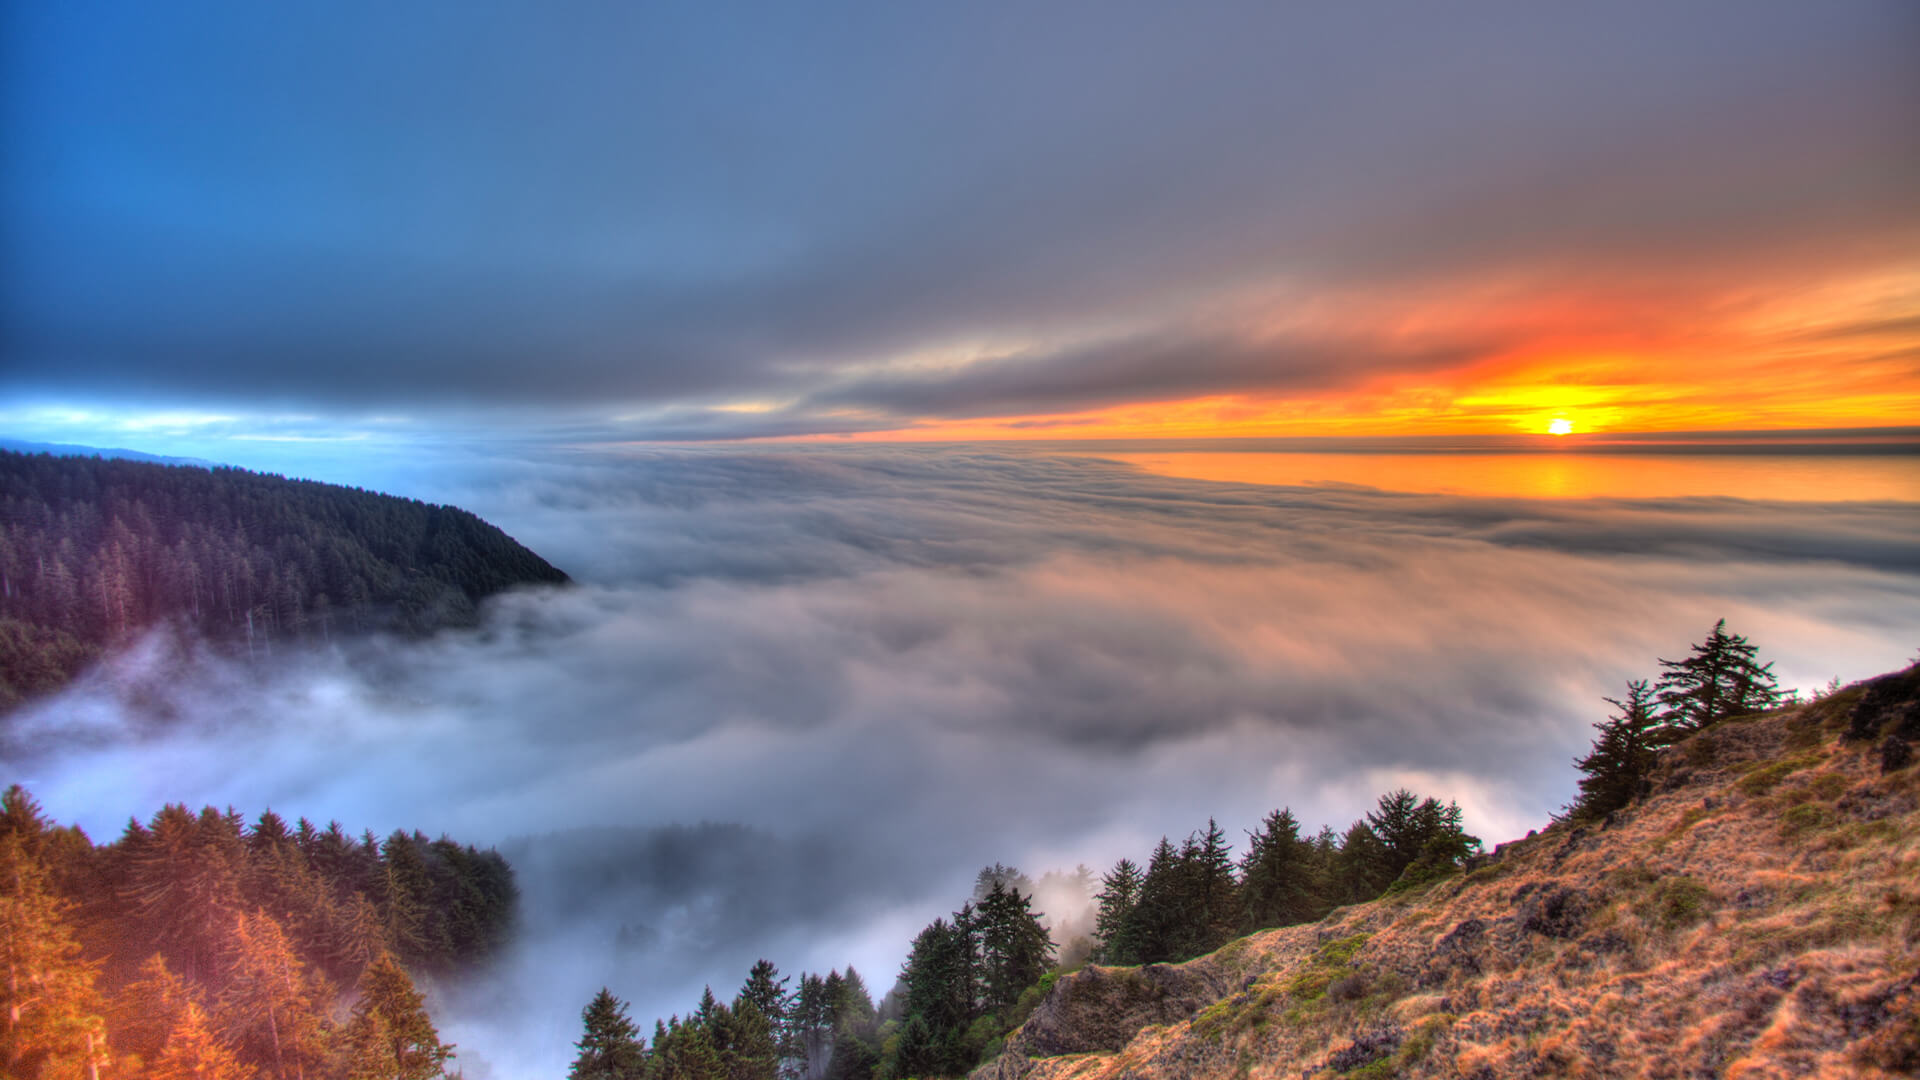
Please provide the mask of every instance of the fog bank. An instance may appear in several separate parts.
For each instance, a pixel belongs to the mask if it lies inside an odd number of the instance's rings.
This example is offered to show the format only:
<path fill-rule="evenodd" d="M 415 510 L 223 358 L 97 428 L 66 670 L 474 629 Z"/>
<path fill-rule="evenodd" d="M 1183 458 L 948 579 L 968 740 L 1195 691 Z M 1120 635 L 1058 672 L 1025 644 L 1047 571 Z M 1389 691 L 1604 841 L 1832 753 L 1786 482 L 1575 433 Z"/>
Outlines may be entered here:
<path fill-rule="evenodd" d="M 963 900 L 980 865 L 1003 860 L 1029 872 L 1109 863 L 1218 818 L 1234 837 L 1283 804 L 1310 826 L 1346 824 L 1398 784 L 1462 803 L 1470 829 L 1493 844 L 1540 824 L 1573 794 L 1572 761 L 1626 678 L 1648 676 L 1722 618 L 1755 641 L 1789 687 L 1863 677 L 1907 663 L 1920 636 L 1920 550 L 1912 504 L 1774 504 L 1727 499 L 1538 502 L 1222 484 L 1157 477 L 1088 456 L 977 450 L 738 448 L 547 453 L 527 461 L 478 457 L 380 468 L 395 489 L 474 509 L 574 576 L 579 587 L 500 596 L 476 631 L 336 645 L 254 667 L 154 638 L 13 720 L 8 769 L 57 816 L 104 840 L 171 800 L 222 805 L 501 845 L 520 870 L 527 906 L 522 944 L 491 986 L 469 989 L 442 1008 L 469 1078 L 559 1075 L 570 1056 L 580 1007 L 605 982 L 645 1019 L 689 1008 L 705 983 L 730 994 L 757 955 L 791 973 L 854 963 L 884 993 L 915 929 Z"/>

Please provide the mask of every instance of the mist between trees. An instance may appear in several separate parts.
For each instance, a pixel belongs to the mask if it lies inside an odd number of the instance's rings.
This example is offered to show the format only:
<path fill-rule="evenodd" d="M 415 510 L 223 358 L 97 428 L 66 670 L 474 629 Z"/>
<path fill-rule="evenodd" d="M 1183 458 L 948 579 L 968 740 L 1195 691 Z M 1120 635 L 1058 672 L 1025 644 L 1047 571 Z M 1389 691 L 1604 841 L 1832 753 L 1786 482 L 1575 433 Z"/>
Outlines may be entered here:
<path fill-rule="evenodd" d="M 626 1005 L 604 987 L 584 1009 L 572 1080 L 897 1080 L 908 1076 L 956 1076 L 998 1053 L 1007 1035 L 1027 1018 L 1058 977 L 1089 962 L 1125 965 L 1179 961 L 1202 955 L 1252 931 L 1318 920 L 1334 908 L 1429 883 L 1460 868 L 1481 849 L 1481 841 L 1463 831 L 1460 807 L 1399 789 L 1379 797 L 1376 808 L 1341 834 L 1329 826 L 1306 836 L 1288 808 L 1269 813 L 1237 861 L 1225 831 L 1213 820 L 1177 845 L 1163 837 L 1144 866 L 1123 857 L 1094 887 L 1091 870 L 1049 874 L 1039 883 L 999 863 L 981 870 L 972 895 L 948 918 L 938 918 L 916 935 L 896 983 L 875 1006 L 862 976 L 851 968 L 821 976 L 803 973 L 796 989 L 762 958 L 729 1005 L 709 989 L 687 1014 L 657 1021 L 649 1042 L 628 1014 Z M 1084 904 L 1051 920 L 1033 906 L 1036 893 L 1068 898 L 1077 890 Z"/>
<path fill-rule="evenodd" d="M 1431 884 L 1465 866 L 1481 851 L 1481 840 L 1464 832 L 1460 807 L 1396 788 L 1342 834 L 1327 826 L 1308 836 L 1288 807 L 1271 812 L 1249 835 L 1240 858 L 1215 819 L 1177 845 L 1163 836 L 1143 866 L 1123 857 L 1104 875 L 1088 909 L 1052 925 L 1073 928 L 1057 942 L 1034 903 L 1035 883 L 1012 868 L 996 864 L 980 871 L 973 896 L 947 919 L 936 919 L 915 937 L 895 987 L 875 1007 L 858 972 L 805 975 L 792 993 L 771 962 L 759 960 L 730 1006 L 708 990 L 690 1013 L 656 1022 L 650 1046 L 627 1014 L 625 1004 L 604 987 L 587 1006 L 570 1080 L 895 1080 L 916 1076 L 957 1076 L 999 1053 L 1006 1036 L 1026 1020 L 1059 976 L 1090 962 L 1117 965 L 1177 962 L 1203 955 L 1248 932 L 1317 921 L 1336 908 Z M 1584 819 L 1604 816 L 1638 797 L 1660 749 L 1718 722 L 1784 701 L 1769 665 L 1756 662 L 1757 647 L 1726 629 L 1724 619 L 1683 660 L 1662 660 L 1658 683 L 1634 679 L 1593 747 L 1579 762 L 1582 793 L 1565 815 Z M 1090 889 L 1091 873 L 1083 865 L 1071 879 Z"/>

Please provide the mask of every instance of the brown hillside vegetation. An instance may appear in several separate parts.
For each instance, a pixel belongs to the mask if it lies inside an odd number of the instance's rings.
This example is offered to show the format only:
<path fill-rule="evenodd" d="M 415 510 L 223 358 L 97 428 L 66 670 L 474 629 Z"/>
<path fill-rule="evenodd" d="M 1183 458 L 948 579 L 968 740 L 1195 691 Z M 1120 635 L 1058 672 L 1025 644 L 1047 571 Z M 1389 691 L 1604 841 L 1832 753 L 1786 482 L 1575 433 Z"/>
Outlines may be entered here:
<path fill-rule="evenodd" d="M 1468 872 L 1425 888 L 1338 910 L 1319 923 L 1257 933 L 1186 964 L 1089 968 L 1062 978 L 1001 1056 L 975 1072 L 973 1080 L 1152 1080 L 1421 1077 L 1882 1077 L 1920 1074 L 1920 767 L 1899 752 L 1920 725 L 1920 666 L 1807 703 L 1723 722 L 1665 751 L 1645 797 L 1602 824 L 1560 823 L 1496 850 Z"/>

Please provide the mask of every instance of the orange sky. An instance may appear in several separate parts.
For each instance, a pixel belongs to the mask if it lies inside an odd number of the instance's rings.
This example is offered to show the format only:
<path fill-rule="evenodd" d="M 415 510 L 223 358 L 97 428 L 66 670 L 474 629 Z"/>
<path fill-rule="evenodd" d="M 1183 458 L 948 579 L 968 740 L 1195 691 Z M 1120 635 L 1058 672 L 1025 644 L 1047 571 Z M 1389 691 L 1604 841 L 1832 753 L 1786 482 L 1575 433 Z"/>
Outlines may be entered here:
<path fill-rule="evenodd" d="M 1825 275 L 1743 275 L 1723 267 L 1714 285 L 1664 282 L 1582 288 L 1530 282 L 1452 285 L 1357 301 L 1319 299 L 1302 305 L 1283 297 L 1226 314 L 1237 335 L 1284 349 L 1286 337 L 1303 332 L 1354 340 L 1356 356 L 1370 339 L 1395 346 L 1456 339 L 1486 344 L 1438 370 L 1386 370 L 1316 389 L 1149 399 L 1078 411 L 918 421 L 909 426 L 824 439 L 897 440 L 1268 437 L 1546 433 L 1553 420 L 1566 419 L 1576 433 L 1739 430 L 1899 426 L 1920 421 L 1920 267 L 1872 267 Z M 1262 321 L 1261 307 L 1287 313 Z"/>

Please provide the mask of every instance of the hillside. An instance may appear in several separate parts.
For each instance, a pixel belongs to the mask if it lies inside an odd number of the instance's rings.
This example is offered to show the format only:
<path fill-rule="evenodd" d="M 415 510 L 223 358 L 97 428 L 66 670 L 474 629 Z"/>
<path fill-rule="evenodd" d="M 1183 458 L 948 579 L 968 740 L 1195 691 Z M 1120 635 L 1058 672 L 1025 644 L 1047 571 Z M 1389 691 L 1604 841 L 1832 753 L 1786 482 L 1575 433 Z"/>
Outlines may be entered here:
<path fill-rule="evenodd" d="M 972 1080 L 1274 1080 L 1304 1077 L 1880 1077 L 1920 1072 L 1920 767 L 1901 751 L 1920 734 L 1920 666 L 1807 703 L 1723 722 L 1663 752 L 1648 793 L 1592 827 L 1560 823 L 1476 860 L 1473 869 L 1428 887 L 1337 910 L 1320 922 L 1257 933 L 1185 964 L 1087 968 L 1059 979 L 1001 1056 L 975 1071 Z"/>
<path fill-rule="evenodd" d="M 351 488 L 240 470 L 0 451 L 0 708 L 61 686 L 113 642 L 166 622 L 246 646 L 329 638 L 336 633 L 375 630 L 418 633 L 473 622 L 478 601 L 515 585 L 566 582 L 566 575 L 495 527 L 465 510 Z"/>

